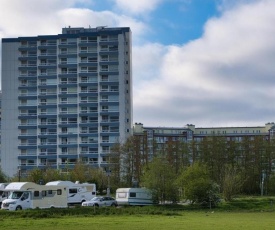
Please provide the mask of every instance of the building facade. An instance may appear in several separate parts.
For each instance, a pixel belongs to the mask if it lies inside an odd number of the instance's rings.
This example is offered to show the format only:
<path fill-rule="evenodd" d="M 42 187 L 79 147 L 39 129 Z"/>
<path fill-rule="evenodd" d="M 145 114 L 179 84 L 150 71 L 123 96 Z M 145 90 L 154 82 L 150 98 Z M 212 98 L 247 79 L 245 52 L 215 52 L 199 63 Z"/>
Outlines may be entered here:
<path fill-rule="evenodd" d="M 259 136 L 266 140 L 274 139 L 275 135 L 275 122 L 270 122 L 272 123 L 267 123 L 263 126 L 239 127 L 200 127 L 196 128 L 194 124 L 188 124 L 183 127 L 150 127 L 145 126 L 141 123 L 135 123 L 133 127 L 133 135 L 139 138 L 142 144 L 141 148 L 141 152 L 146 151 L 150 159 L 155 154 L 167 147 L 167 143 L 172 142 L 179 142 L 188 143 L 195 142 L 197 146 L 205 138 L 212 138 L 213 136 L 220 137 L 224 137 L 226 141 L 233 141 L 240 142 L 246 138 L 253 140 L 256 136 L 259 137 Z"/>
<path fill-rule="evenodd" d="M 1 165 L 3 172 L 10 176 L 15 175 L 20 170 L 21 174 L 35 168 L 52 167 L 58 169 L 73 167 L 80 160 L 92 166 L 106 168 L 111 146 L 119 141 L 124 141 L 131 134 L 132 126 L 132 89 L 131 46 L 131 32 L 129 27 L 117 28 L 98 27 L 94 28 L 70 28 L 62 28 L 62 34 L 30 37 L 6 38 L 2 40 L 2 126 Z"/>

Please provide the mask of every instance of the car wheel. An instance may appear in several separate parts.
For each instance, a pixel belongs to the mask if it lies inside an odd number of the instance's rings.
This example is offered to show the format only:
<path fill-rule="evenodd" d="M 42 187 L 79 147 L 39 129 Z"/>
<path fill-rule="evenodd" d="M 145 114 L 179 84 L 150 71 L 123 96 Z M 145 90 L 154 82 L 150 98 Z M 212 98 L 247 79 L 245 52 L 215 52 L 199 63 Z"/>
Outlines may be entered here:
<path fill-rule="evenodd" d="M 95 207 L 99 207 L 99 204 L 94 204 Z"/>
<path fill-rule="evenodd" d="M 21 206 L 17 206 L 15 210 L 18 211 L 18 210 L 22 210 L 22 207 Z"/>

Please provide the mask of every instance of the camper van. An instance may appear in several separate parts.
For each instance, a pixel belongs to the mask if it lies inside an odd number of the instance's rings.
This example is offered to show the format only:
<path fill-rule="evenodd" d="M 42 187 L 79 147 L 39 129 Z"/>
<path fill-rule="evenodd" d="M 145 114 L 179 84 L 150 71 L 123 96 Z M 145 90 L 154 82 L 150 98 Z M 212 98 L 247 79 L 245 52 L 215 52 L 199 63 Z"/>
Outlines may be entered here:
<path fill-rule="evenodd" d="M 30 182 L 14 182 L 6 185 L 5 191 L 9 192 L 8 198 L 3 201 L 1 208 L 7 210 L 16 210 L 41 208 L 65 208 L 68 206 L 67 203 L 66 188 L 63 186 L 52 186 L 40 185 Z"/>
<path fill-rule="evenodd" d="M 120 205 L 140 205 L 138 206 L 150 205 L 154 204 L 152 197 L 152 193 L 150 190 L 143 188 L 118 188 L 116 191 L 116 200 L 119 206 Z"/>
<path fill-rule="evenodd" d="M 52 181 L 54 182 L 49 182 L 45 185 L 60 186 L 65 186 L 67 191 L 67 201 L 69 205 L 77 204 L 81 204 L 81 203 L 89 200 L 96 196 L 96 185 L 94 184 L 86 183 L 82 183 L 82 184 L 78 182 L 74 183 L 70 181 Z"/>
<path fill-rule="evenodd" d="M 5 191 L 5 189 L 8 184 L 9 183 L 0 183 L 0 206 L 1 208 L 2 201 L 6 199 L 8 196 L 8 191 Z"/>

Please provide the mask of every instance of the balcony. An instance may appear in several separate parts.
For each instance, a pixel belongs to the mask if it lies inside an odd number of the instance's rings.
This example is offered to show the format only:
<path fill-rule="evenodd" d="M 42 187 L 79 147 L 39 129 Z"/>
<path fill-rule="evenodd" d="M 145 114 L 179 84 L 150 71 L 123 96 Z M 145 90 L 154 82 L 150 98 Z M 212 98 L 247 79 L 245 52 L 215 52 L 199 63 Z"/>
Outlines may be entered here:
<path fill-rule="evenodd" d="M 19 116 L 37 116 L 37 113 L 19 113 Z"/>
<path fill-rule="evenodd" d="M 101 112 L 119 112 L 119 111 L 118 107 L 117 109 L 101 109 Z"/>
<path fill-rule="evenodd" d="M 40 132 L 39 135 L 56 135 L 58 133 L 56 132 Z"/>
<path fill-rule="evenodd" d="M 36 143 L 19 143 L 19 146 L 36 146 L 38 144 Z"/>
<path fill-rule="evenodd" d="M 55 125 L 58 123 L 56 122 L 39 122 L 39 125 Z M 33 124 L 32 123 L 32 125 L 33 125 Z"/>
<path fill-rule="evenodd" d="M 57 92 L 39 92 L 38 96 L 39 94 L 39 96 L 44 95 L 57 95 Z"/>
<path fill-rule="evenodd" d="M 35 126 L 38 124 L 34 123 L 26 123 L 24 122 L 22 123 L 23 122 L 19 123 L 19 126 Z"/>
<path fill-rule="evenodd" d="M 56 105 L 58 103 L 56 102 L 39 102 L 39 105 Z"/>
<path fill-rule="evenodd" d="M 96 151 L 81 151 L 80 154 L 98 154 L 98 152 Z"/>
<path fill-rule="evenodd" d="M 58 153 L 54 152 L 41 151 L 40 153 L 39 151 L 39 155 L 43 155 L 41 156 L 48 155 L 55 155 Z"/>
<path fill-rule="evenodd" d="M 27 92 L 23 93 L 19 93 L 19 96 L 36 96 L 37 94 L 37 92 Z M 29 104 L 25 104 L 21 103 L 20 105 L 27 105 Z"/>
<path fill-rule="evenodd" d="M 39 115 L 57 115 L 57 112 L 50 112 L 44 111 L 46 112 L 39 112 Z"/>
<path fill-rule="evenodd" d="M 38 144 L 40 145 L 57 145 L 57 142 L 42 142 L 40 143 Z"/>

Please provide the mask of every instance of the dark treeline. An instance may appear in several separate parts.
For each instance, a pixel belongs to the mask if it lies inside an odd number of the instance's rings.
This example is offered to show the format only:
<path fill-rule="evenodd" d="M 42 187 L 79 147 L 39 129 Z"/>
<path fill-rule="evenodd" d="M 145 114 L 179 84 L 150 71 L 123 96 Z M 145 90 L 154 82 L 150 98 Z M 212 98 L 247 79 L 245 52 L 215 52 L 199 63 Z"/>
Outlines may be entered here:
<path fill-rule="evenodd" d="M 49 166 L 44 169 L 34 169 L 25 175 L 21 175 L 21 181 L 31 181 L 37 183 L 41 181 L 45 182 L 56 180 L 66 180 L 96 183 L 98 190 L 102 193 L 109 185 L 113 194 L 118 187 L 123 187 L 142 186 L 160 189 L 158 199 L 167 199 L 167 194 L 173 194 L 177 193 L 177 197 L 170 196 L 169 200 L 177 200 L 184 196 L 186 182 L 183 178 L 190 178 L 191 174 L 202 175 L 201 172 L 191 172 L 189 168 L 197 164 L 205 170 L 207 170 L 203 177 L 207 174 L 213 183 L 218 186 L 219 192 L 229 199 L 235 193 L 251 195 L 275 195 L 275 139 L 267 140 L 263 136 L 243 137 L 241 141 L 229 140 L 225 137 L 219 136 L 206 137 L 200 141 L 195 141 L 187 142 L 180 140 L 169 139 L 164 143 L 148 142 L 146 136 L 132 136 L 123 144 L 116 144 L 112 149 L 109 159 L 109 167 L 104 169 L 100 168 L 94 168 L 79 161 L 73 169 L 68 169 L 65 173 L 60 171 Z M 0 170 L 0 181 L 18 181 L 18 174 L 12 178 L 6 178 Z M 184 175 L 185 172 L 189 172 L 190 175 Z M 198 180 L 202 178 L 194 178 L 194 180 Z M 199 168 L 198 165 L 193 168 Z"/>
<path fill-rule="evenodd" d="M 176 178 L 181 176 L 183 171 L 197 162 L 207 166 L 212 181 L 218 185 L 221 193 L 227 186 L 224 181 L 234 174 L 235 178 L 238 177 L 240 182 L 238 193 L 254 195 L 258 194 L 268 195 L 275 194 L 275 168 L 273 162 L 275 162 L 275 140 L 266 140 L 264 136 L 243 137 L 241 141 L 229 140 L 225 137 L 219 136 L 206 137 L 201 141 L 186 142 L 178 140 L 169 140 L 162 144 L 152 143 L 148 143 L 143 136 L 132 136 L 127 140 L 125 144 L 119 144 L 113 148 L 113 153 L 110 159 L 112 172 L 116 172 L 116 175 L 113 174 L 119 184 L 113 184 L 116 186 L 124 184 L 124 186 L 132 186 L 133 182 L 143 183 L 143 175 L 150 166 L 149 162 L 156 157 L 162 159 L 170 170 L 172 170 Z"/>

